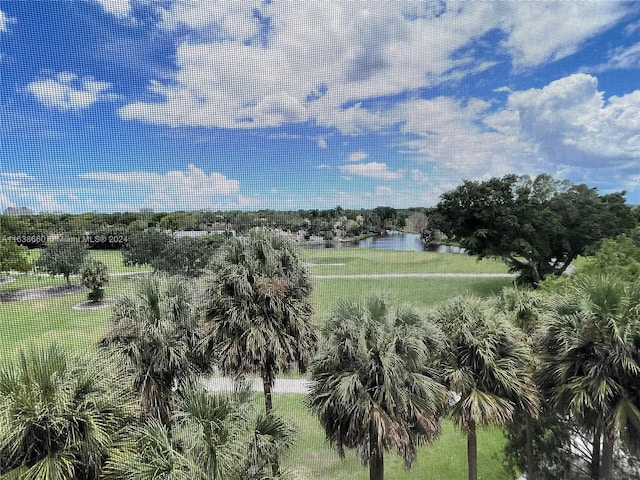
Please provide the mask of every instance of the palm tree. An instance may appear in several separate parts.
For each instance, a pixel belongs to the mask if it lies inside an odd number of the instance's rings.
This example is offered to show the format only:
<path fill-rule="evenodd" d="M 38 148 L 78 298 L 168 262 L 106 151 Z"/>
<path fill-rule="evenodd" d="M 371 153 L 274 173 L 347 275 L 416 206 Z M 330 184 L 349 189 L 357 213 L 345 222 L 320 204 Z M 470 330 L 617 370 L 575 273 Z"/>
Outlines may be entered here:
<path fill-rule="evenodd" d="M 318 416 L 330 443 L 337 446 L 338 452 L 343 457 L 345 448 L 356 448 L 363 463 L 369 463 L 370 480 L 382 480 L 384 476 L 384 452 L 394 448 L 403 458 L 408 468 L 415 461 L 417 444 L 433 440 L 440 433 L 440 416 L 443 412 L 447 396 L 446 389 L 433 378 L 432 364 L 443 340 L 440 330 L 423 320 L 414 310 L 407 308 L 391 309 L 383 298 L 373 297 L 364 302 L 343 301 L 332 310 L 322 331 L 323 345 L 310 367 L 313 384 L 307 398 L 308 407 Z"/>
<path fill-rule="evenodd" d="M 165 425 L 169 425 L 171 417 L 171 399 L 173 390 L 180 381 L 208 370 L 208 364 L 203 355 L 198 352 L 197 346 L 200 340 L 200 332 L 196 322 L 191 291 L 185 281 L 176 277 L 153 276 L 139 281 L 134 292 L 120 298 L 114 308 L 110 326 L 100 345 L 113 349 L 124 357 L 128 369 L 134 377 L 134 386 L 140 397 L 140 402 L 144 411 L 158 417 Z"/>
<path fill-rule="evenodd" d="M 621 433 L 640 433 L 640 405 L 637 393 L 640 382 L 640 285 L 627 283 L 606 275 L 589 275 L 576 280 L 564 295 L 555 297 L 553 315 L 546 327 L 541 343 L 543 350 L 542 379 L 551 393 L 551 399 L 560 413 L 570 415 L 577 423 L 593 433 L 593 445 L 591 467 L 591 478 L 606 480 L 612 478 L 614 445 Z"/>
<path fill-rule="evenodd" d="M 159 478 L 170 478 L 176 480 L 265 480 L 271 479 L 272 461 L 293 445 L 292 429 L 287 423 L 274 416 L 256 415 L 253 408 L 252 396 L 246 391 L 227 393 L 206 392 L 198 383 L 186 383 L 174 400 L 174 420 L 170 430 L 156 418 L 151 417 L 145 424 L 133 430 L 130 442 L 118 451 L 113 453 L 105 469 L 104 480 L 153 480 Z"/>
<path fill-rule="evenodd" d="M 203 294 L 206 335 L 202 344 L 204 351 L 218 359 L 223 372 L 235 375 L 258 372 L 263 380 L 266 413 L 272 412 L 271 391 L 278 371 L 289 371 L 295 364 L 303 372 L 316 349 L 317 335 L 311 321 L 312 310 L 310 303 L 311 285 L 300 255 L 291 242 L 280 236 L 262 232 L 254 232 L 247 238 L 232 238 L 214 264 L 214 274 L 207 279 Z"/>
<path fill-rule="evenodd" d="M 506 314 L 511 323 L 524 332 L 524 340 L 533 348 L 535 344 L 535 335 L 543 324 L 548 310 L 548 302 L 545 296 L 538 290 L 514 286 L 503 289 L 496 299 L 496 308 Z M 526 472 L 527 480 L 537 480 L 539 473 L 539 464 L 545 461 L 535 449 L 539 444 L 548 441 L 557 443 L 558 437 L 550 435 L 548 430 L 541 425 L 545 419 L 542 415 L 537 419 L 532 417 L 525 411 L 519 411 L 515 414 L 523 421 L 519 422 L 512 422 L 507 429 L 507 439 L 517 442 L 519 436 L 524 434 L 525 450 L 524 460 Z M 533 354 L 530 371 L 534 379 L 539 367 L 538 356 Z M 540 420 L 540 425 L 536 424 L 536 420 Z"/>
<path fill-rule="evenodd" d="M 473 297 L 459 297 L 438 306 L 434 318 L 442 328 L 447 339 L 446 353 L 443 360 L 444 380 L 449 389 L 456 393 L 457 401 L 453 404 L 451 414 L 454 422 L 467 436 L 468 480 L 477 480 L 477 428 L 492 425 L 502 426 L 512 421 L 516 411 L 526 412 L 531 416 L 535 416 L 538 409 L 537 392 L 530 373 L 531 352 L 521 335 L 489 301 Z"/>
<path fill-rule="evenodd" d="M 17 365 L 4 366 L 0 371 L 0 477 L 10 479 L 54 480 L 99 479 L 108 452 L 123 440 L 125 429 L 136 422 L 139 414 L 132 388 L 124 371 L 108 359 L 95 354 L 72 356 L 53 346 L 20 354 Z"/>

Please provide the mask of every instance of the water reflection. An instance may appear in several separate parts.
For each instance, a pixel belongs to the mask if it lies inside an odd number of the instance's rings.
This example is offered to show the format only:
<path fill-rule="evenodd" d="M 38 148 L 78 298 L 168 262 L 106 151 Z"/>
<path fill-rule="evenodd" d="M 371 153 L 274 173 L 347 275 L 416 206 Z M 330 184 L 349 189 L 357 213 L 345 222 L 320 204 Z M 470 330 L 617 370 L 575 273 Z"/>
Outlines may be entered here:
<path fill-rule="evenodd" d="M 371 237 L 360 241 L 353 247 L 409 251 L 431 251 L 441 253 L 465 253 L 464 249 L 456 246 L 446 245 L 432 245 L 428 247 L 423 244 L 419 234 L 395 232 L 392 232 L 385 236 Z"/>

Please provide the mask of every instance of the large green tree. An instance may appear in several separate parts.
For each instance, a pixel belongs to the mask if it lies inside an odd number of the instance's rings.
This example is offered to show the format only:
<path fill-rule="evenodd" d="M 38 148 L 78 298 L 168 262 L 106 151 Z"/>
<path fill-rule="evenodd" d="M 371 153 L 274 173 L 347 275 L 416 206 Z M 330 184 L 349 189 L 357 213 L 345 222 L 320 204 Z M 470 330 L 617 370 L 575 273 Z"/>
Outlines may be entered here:
<path fill-rule="evenodd" d="M 295 365 L 303 372 L 316 350 L 317 335 L 311 320 L 312 309 L 310 304 L 311 284 L 300 253 L 291 242 L 284 237 L 264 232 L 253 232 L 249 237 L 230 239 L 213 263 L 212 275 L 207 278 L 202 296 L 204 303 L 203 310 L 206 334 L 203 343 L 204 350 L 215 357 L 223 371 L 230 374 L 258 373 L 263 379 L 266 412 L 272 411 L 271 391 L 278 371 L 290 371 Z"/>
<path fill-rule="evenodd" d="M 542 380 L 556 409 L 563 415 L 569 415 L 576 423 L 590 432 L 593 439 L 591 466 L 591 478 L 606 480 L 613 478 L 613 455 L 616 442 L 623 434 L 634 439 L 640 435 L 640 308 L 640 283 L 630 284 L 608 275 L 590 275 L 576 280 L 564 294 L 555 296 L 553 314 L 541 336 L 542 360 Z"/>
<path fill-rule="evenodd" d="M 539 407 L 538 394 L 529 369 L 532 359 L 531 352 L 521 333 L 510 324 L 506 317 L 497 310 L 491 301 L 467 296 L 453 299 L 438 306 L 434 313 L 434 318 L 444 331 L 447 342 L 443 363 L 444 383 L 457 396 L 451 412 L 454 423 L 467 435 L 468 473 L 469 480 L 477 480 L 477 428 L 492 425 L 503 426 L 515 420 L 515 413 L 523 412 L 532 417 L 536 415 Z"/>
<path fill-rule="evenodd" d="M 4 365 L 0 370 L 0 477 L 10 479 L 53 480 L 91 480 L 99 478 L 109 451 L 126 438 L 126 429 L 136 422 L 139 412 L 130 382 L 122 369 L 110 359 L 97 354 L 69 355 L 54 345 L 20 354 L 15 365 Z"/>
<path fill-rule="evenodd" d="M 443 343 L 442 333 L 437 327 L 425 321 L 411 308 L 392 309 L 381 297 L 372 297 L 363 302 L 343 301 L 332 310 L 322 331 L 323 344 L 311 367 L 312 388 L 307 398 L 308 407 L 318 416 L 330 443 L 336 446 L 341 457 L 346 449 L 356 448 L 363 462 L 369 464 L 370 480 L 384 479 L 384 451 L 395 450 L 403 457 L 406 466 L 410 467 L 415 459 L 417 445 L 434 439 L 440 432 L 440 417 L 444 412 L 447 396 L 445 388 L 433 378 L 435 362 Z"/>
<path fill-rule="evenodd" d="M 510 175 L 485 181 L 464 181 L 463 185 L 443 194 L 433 216 L 436 226 L 472 254 L 481 257 L 500 257 L 507 260 L 512 270 L 518 272 L 521 281 L 538 285 L 548 274 L 561 275 L 577 256 L 597 246 L 598 242 L 604 238 L 616 235 L 636 225 L 637 221 L 630 208 L 625 203 L 624 192 L 605 195 L 599 195 L 596 189 L 554 180 L 548 175 L 540 175 L 533 179 L 527 176 Z"/>
<path fill-rule="evenodd" d="M 195 375 L 208 371 L 209 367 L 207 360 L 199 351 L 200 331 L 197 324 L 192 293 L 187 283 L 178 277 L 163 277 L 154 275 L 148 278 L 141 279 L 133 291 L 121 297 L 114 307 L 110 326 L 101 342 L 102 346 L 111 348 L 123 356 L 128 370 L 134 377 L 134 387 L 139 394 L 141 405 L 144 411 L 160 419 L 167 426 L 171 421 L 171 401 L 174 390 L 178 383 Z"/>
<path fill-rule="evenodd" d="M 0 273 L 12 271 L 27 272 L 31 269 L 31 265 L 27 257 L 27 248 L 18 244 L 12 240 L 3 240 L 0 236 Z"/>
<path fill-rule="evenodd" d="M 84 262 L 87 255 L 86 245 L 71 238 L 63 238 L 58 241 L 51 242 L 47 244 L 45 249 L 42 250 L 40 256 L 36 262 L 37 266 L 51 275 L 63 275 L 67 283 L 70 284 L 70 275 L 75 274 L 79 272 Z"/>
<path fill-rule="evenodd" d="M 128 236 L 128 241 L 126 246 L 122 252 L 124 265 L 151 265 L 161 254 L 163 249 L 169 242 L 173 240 L 172 236 L 160 230 L 151 229 L 149 230 L 135 232 Z"/>

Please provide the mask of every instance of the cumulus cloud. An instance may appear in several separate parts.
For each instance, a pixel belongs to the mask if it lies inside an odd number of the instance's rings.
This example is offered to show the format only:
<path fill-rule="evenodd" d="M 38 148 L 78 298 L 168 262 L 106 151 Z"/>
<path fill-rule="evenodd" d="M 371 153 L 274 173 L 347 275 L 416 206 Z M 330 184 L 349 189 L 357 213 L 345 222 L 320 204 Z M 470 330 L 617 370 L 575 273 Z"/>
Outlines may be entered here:
<path fill-rule="evenodd" d="M 520 92 L 515 92 L 509 97 L 508 106 L 519 113 L 521 134 L 534 142 L 553 159 L 562 163 L 596 167 L 610 167 L 613 162 L 617 163 L 638 160 L 639 155 L 637 139 L 640 134 L 640 90 L 621 96 L 611 96 L 606 103 L 603 92 L 598 90 L 598 81 L 594 76 L 583 74 L 575 74 L 553 82 L 541 89 L 532 89 Z"/>
<path fill-rule="evenodd" d="M 391 171 L 386 164 L 377 162 L 373 162 L 369 163 L 339 166 L 340 171 L 347 174 L 360 176 L 383 180 L 395 180 L 403 177 L 403 173 Z"/>
<path fill-rule="evenodd" d="M 74 73 L 66 72 L 62 72 L 49 79 L 34 81 L 27 85 L 27 90 L 39 100 L 44 105 L 51 108 L 56 108 L 63 111 L 70 110 L 79 110 L 87 108 L 99 101 L 114 98 L 106 92 L 111 88 L 111 83 L 98 81 L 89 76 L 81 79 Z"/>
<path fill-rule="evenodd" d="M 358 162 L 368 158 L 369 154 L 363 151 L 359 151 L 357 152 L 353 152 L 349 157 L 349 161 L 354 162 Z"/>
<path fill-rule="evenodd" d="M 133 194 L 144 197 L 144 204 L 156 209 L 174 209 L 213 208 L 238 200 L 225 198 L 240 192 L 240 183 L 236 180 L 230 179 L 220 173 L 214 172 L 207 174 L 201 169 L 190 163 L 186 171 L 170 171 L 164 174 L 149 172 L 96 172 L 81 174 L 80 178 L 97 181 L 106 182 L 113 190 L 112 195 L 116 197 L 125 198 Z"/>
<path fill-rule="evenodd" d="M 436 85 L 491 67 L 497 59 L 470 47 L 491 32 L 502 31 L 505 39 L 495 48 L 509 54 L 516 68 L 525 68 L 561 58 L 572 53 L 586 40 L 610 27 L 626 13 L 628 6 L 618 2 L 419 2 L 413 0 L 399 0 L 392 2 L 355 2 L 348 0 L 317 2 L 205 0 L 194 0 L 187 2 L 177 2 L 162 10 L 161 28 L 172 31 L 182 29 L 193 34 L 177 46 L 176 57 L 177 72 L 167 81 L 151 83 L 150 90 L 162 97 L 161 101 L 140 101 L 124 106 L 120 111 L 121 117 L 175 126 L 182 125 L 252 128 L 311 121 L 351 134 L 390 126 L 386 113 L 363 107 L 358 101 Z M 567 28 L 566 18 L 571 18 L 571 28 Z"/>

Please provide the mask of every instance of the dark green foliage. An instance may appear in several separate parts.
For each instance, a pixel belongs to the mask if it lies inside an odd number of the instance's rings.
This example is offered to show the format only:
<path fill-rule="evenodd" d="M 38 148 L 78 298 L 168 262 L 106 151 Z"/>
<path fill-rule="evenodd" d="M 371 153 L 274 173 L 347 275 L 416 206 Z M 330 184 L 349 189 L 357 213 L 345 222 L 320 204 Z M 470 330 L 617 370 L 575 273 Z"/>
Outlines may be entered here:
<path fill-rule="evenodd" d="M 17 365 L 4 365 L 0 371 L 0 475 L 4 478 L 43 480 L 98 480 L 109 451 L 124 440 L 127 428 L 136 422 L 139 412 L 136 405 L 130 383 L 122 370 L 109 359 L 95 354 L 71 356 L 54 346 L 20 354 Z"/>
<path fill-rule="evenodd" d="M 136 232 L 129 235 L 127 247 L 122 252 L 124 264 L 130 266 L 151 264 L 156 258 L 160 256 L 162 251 L 166 244 L 174 239 L 169 234 L 156 230 L 147 230 L 140 232 Z"/>
<path fill-rule="evenodd" d="M 40 256 L 36 263 L 39 268 L 53 275 L 63 275 L 68 284 L 70 281 L 70 275 L 78 273 L 85 260 L 87 253 L 86 245 L 73 238 L 61 238 L 60 240 L 53 242 L 47 244 L 46 248 L 42 251 Z"/>
<path fill-rule="evenodd" d="M 88 300 L 95 303 L 101 300 L 104 296 L 104 291 L 103 287 L 109 282 L 109 278 L 107 266 L 101 262 L 93 259 L 84 263 L 80 271 L 81 283 L 83 286 L 91 290 L 88 296 Z"/>
<path fill-rule="evenodd" d="M 538 285 L 548 274 L 561 275 L 578 255 L 583 254 L 593 248 L 604 238 L 619 234 L 636 225 L 637 221 L 631 209 L 625 203 L 624 192 L 600 196 L 595 189 L 586 186 L 556 181 L 547 175 L 540 175 L 534 179 L 524 176 L 509 175 L 502 178 L 493 178 L 487 181 L 465 181 L 463 185 L 442 195 L 440 203 L 436 207 L 434 218 L 437 227 L 456 241 L 471 254 L 481 257 L 501 257 L 508 261 L 513 271 L 519 273 L 520 282 Z"/>
<path fill-rule="evenodd" d="M 17 244 L 15 241 L 9 240 L 4 241 L 0 236 L 0 272 L 7 272 L 12 271 L 27 272 L 31 269 L 31 265 L 27 258 L 27 248 Z"/>
<path fill-rule="evenodd" d="M 197 277 L 203 274 L 213 255 L 223 242 L 225 237 L 219 236 L 193 237 L 185 237 L 174 240 L 169 240 L 163 247 L 159 255 L 151 260 L 152 267 L 157 271 L 172 275 L 180 275 L 189 278 Z"/>

